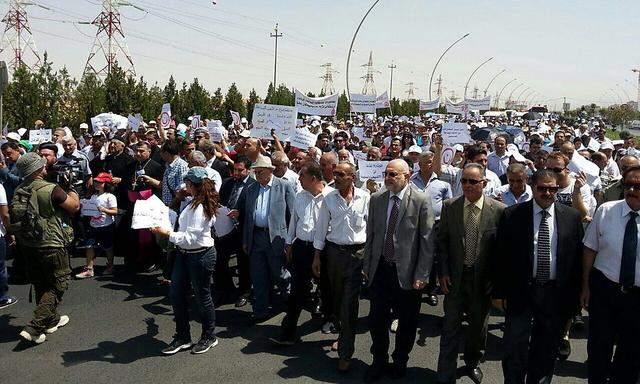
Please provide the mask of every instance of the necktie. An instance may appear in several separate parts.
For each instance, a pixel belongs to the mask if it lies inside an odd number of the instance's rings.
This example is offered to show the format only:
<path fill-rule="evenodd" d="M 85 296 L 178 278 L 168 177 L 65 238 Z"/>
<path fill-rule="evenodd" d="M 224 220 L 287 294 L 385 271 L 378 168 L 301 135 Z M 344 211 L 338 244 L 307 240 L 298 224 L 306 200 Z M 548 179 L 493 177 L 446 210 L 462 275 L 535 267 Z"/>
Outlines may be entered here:
<path fill-rule="evenodd" d="M 233 210 L 236 206 L 237 201 L 239 196 L 239 192 L 242 185 L 242 182 L 239 181 L 234 183 L 228 202 L 228 208 Z"/>
<path fill-rule="evenodd" d="M 549 214 L 546 210 L 542 210 L 538 234 L 537 245 L 537 261 L 536 280 L 541 283 L 544 283 L 548 281 L 550 277 L 550 266 L 551 262 L 550 247 L 550 239 L 549 228 L 547 218 Z"/>
<path fill-rule="evenodd" d="M 621 265 L 619 280 L 621 285 L 625 288 L 633 287 L 635 280 L 635 269 L 637 250 L 637 237 L 638 233 L 637 229 L 636 220 L 639 214 L 633 211 L 629 213 L 629 219 L 626 225 L 623 241 Z"/>
<path fill-rule="evenodd" d="M 394 236 L 396 226 L 398 217 L 399 203 L 399 199 L 396 195 L 391 197 L 392 207 L 391 212 L 388 220 L 385 238 L 384 246 L 383 255 L 386 261 L 390 263 L 395 263 Z"/>
<path fill-rule="evenodd" d="M 478 244 L 479 222 L 480 211 L 474 203 L 467 206 L 467 221 L 465 227 L 465 251 L 464 264 L 468 266 L 475 264 Z"/>

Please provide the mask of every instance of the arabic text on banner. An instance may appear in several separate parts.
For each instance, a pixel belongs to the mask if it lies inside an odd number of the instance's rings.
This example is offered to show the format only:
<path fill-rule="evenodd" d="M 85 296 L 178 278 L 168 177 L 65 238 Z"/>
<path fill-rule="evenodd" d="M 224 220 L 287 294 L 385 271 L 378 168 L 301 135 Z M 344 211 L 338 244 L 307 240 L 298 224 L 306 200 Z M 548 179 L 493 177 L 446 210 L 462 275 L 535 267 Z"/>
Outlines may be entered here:
<path fill-rule="evenodd" d="M 376 103 L 377 97 L 374 95 L 350 94 L 350 111 L 356 113 L 376 113 Z"/>
<path fill-rule="evenodd" d="M 256 138 L 271 138 L 271 130 L 274 130 L 280 140 L 287 141 L 292 133 L 296 126 L 297 114 L 297 107 L 266 104 L 256 104 L 254 108 L 252 119 L 253 127 L 251 131 L 251 135 Z"/>
<path fill-rule="evenodd" d="M 295 92 L 295 104 L 298 110 L 298 113 L 310 115 L 327 116 L 335 116 L 337 108 L 338 98 L 338 94 L 335 94 L 324 97 L 313 98 L 305 95 L 296 89 Z"/>

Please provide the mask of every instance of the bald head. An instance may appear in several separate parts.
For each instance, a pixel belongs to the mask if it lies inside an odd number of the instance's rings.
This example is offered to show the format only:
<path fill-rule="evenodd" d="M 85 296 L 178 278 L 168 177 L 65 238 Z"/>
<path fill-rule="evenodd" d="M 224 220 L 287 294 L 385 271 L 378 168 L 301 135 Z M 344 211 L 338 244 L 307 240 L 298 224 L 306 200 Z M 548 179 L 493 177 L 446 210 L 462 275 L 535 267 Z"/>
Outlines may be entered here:
<path fill-rule="evenodd" d="M 410 169 L 408 164 L 405 160 L 401 159 L 394 159 L 388 163 L 386 169 L 384 182 L 387 189 L 394 193 L 398 193 L 407 186 L 411 174 Z"/>

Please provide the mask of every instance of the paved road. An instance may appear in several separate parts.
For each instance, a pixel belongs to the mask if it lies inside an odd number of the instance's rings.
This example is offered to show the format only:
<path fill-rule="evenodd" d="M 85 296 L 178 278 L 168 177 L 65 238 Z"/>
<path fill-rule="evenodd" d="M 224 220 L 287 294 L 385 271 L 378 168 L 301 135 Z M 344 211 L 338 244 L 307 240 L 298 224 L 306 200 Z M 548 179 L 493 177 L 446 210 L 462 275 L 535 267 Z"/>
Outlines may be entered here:
<path fill-rule="evenodd" d="M 18 333 L 30 317 L 33 305 L 28 302 L 28 286 L 12 286 L 11 290 L 22 302 L 0 312 L 0 365 L 3 369 L 2 383 L 126 383 L 130 382 L 197 383 L 223 382 L 246 383 L 274 383 L 286 380 L 298 382 L 360 382 L 366 366 L 371 363 L 369 334 L 366 330 L 367 300 L 361 300 L 360 321 L 352 370 L 347 376 L 336 373 L 336 353 L 328 351 L 335 336 L 325 335 L 318 331 L 320 324 L 305 312 L 301 318 L 303 343 L 288 349 L 279 348 L 270 344 L 268 338 L 277 334 L 282 314 L 261 325 L 253 326 L 248 325 L 249 306 L 239 309 L 229 305 L 217 308 L 219 345 L 203 355 L 193 355 L 186 351 L 170 357 L 161 356 L 160 351 L 172 337 L 174 329 L 171 308 L 166 297 L 167 288 L 157 286 L 157 273 L 132 277 L 126 274 L 123 267 L 117 267 L 115 276 L 72 282 L 61 306 L 61 313 L 70 315 L 70 324 L 47 338 L 45 343 L 35 346 L 19 341 Z M 418 343 L 412 351 L 406 382 L 434 383 L 438 349 L 441 307 L 432 308 L 423 303 L 420 317 Z M 585 331 L 575 334 L 572 340 L 573 352 L 569 361 L 557 364 L 555 383 L 585 383 Z M 498 327 L 499 317 L 492 317 L 488 342 L 487 362 L 482 366 L 485 374 L 484 383 L 502 383 L 500 360 L 501 332 Z M 199 335 L 199 324 L 192 322 L 194 339 Z M 72 266 L 81 267 L 82 259 L 72 259 Z M 465 376 L 460 383 L 472 383 Z"/>

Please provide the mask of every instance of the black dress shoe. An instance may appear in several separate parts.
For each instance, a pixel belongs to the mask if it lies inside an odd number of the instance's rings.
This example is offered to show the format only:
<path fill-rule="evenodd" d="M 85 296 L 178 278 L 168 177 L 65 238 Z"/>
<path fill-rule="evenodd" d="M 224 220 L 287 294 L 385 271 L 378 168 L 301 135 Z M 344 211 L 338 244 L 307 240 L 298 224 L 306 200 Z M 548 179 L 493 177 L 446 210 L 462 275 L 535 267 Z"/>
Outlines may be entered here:
<path fill-rule="evenodd" d="M 235 307 L 238 308 L 245 306 L 247 303 L 248 302 L 246 297 L 242 296 L 237 299 L 235 303 Z"/>
<path fill-rule="evenodd" d="M 379 380 L 384 376 L 385 372 L 385 364 L 372 364 L 366 371 L 364 376 L 363 378 L 363 382 L 367 383 L 371 383 L 375 382 Z"/>
<path fill-rule="evenodd" d="M 388 375 L 391 379 L 396 380 L 403 378 L 406 376 L 406 365 L 404 364 L 398 364 L 394 363 L 389 365 L 388 370 Z"/>
<path fill-rule="evenodd" d="M 560 343 L 560 344 L 558 352 L 558 359 L 563 361 L 567 360 L 571 353 L 571 348 L 570 341 L 567 339 L 563 338 Z"/>
<path fill-rule="evenodd" d="M 259 324 L 264 322 L 270 319 L 270 316 L 267 314 L 259 316 L 256 316 L 252 314 L 251 317 L 251 321 L 255 324 Z"/>
<path fill-rule="evenodd" d="M 429 294 L 426 298 L 426 303 L 429 305 L 434 307 L 438 305 L 438 298 L 437 296 L 433 294 Z"/>
<path fill-rule="evenodd" d="M 482 382 L 483 378 L 483 373 L 479 366 L 475 366 L 477 367 L 468 367 L 467 370 L 467 374 L 472 381 L 476 384 L 480 384 Z"/>

